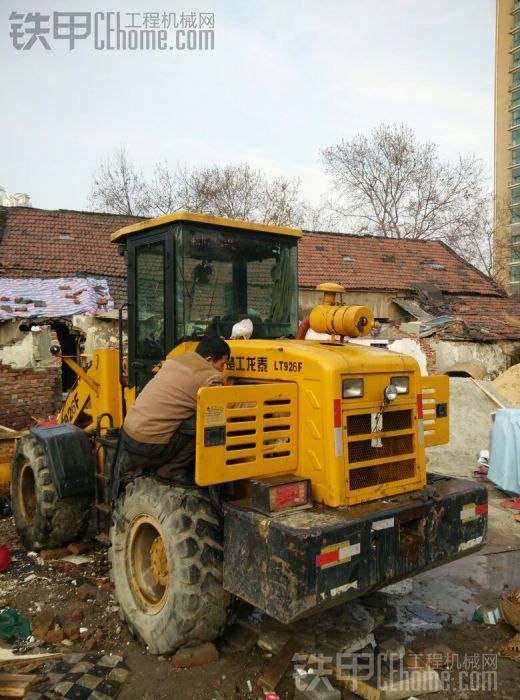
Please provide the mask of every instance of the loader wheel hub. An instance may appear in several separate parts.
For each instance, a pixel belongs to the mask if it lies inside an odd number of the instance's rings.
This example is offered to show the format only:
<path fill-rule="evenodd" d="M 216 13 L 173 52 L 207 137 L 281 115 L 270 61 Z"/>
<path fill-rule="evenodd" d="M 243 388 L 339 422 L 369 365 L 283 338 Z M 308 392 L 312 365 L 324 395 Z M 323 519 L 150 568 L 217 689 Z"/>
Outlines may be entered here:
<path fill-rule="evenodd" d="M 137 517 L 131 525 L 128 542 L 128 558 L 130 573 L 130 581 L 137 601 L 145 612 L 154 614 L 160 610 L 166 601 L 168 586 L 168 559 L 163 537 L 159 524 L 154 518 L 148 515 L 142 515 Z"/>
<path fill-rule="evenodd" d="M 167 562 L 166 553 L 163 540 L 161 536 L 157 536 L 153 542 L 151 548 L 151 559 L 152 571 L 156 579 L 162 586 L 166 586 L 168 577 Z"/>
<path fill-rule="evenodd" d="M 35 478 L 33 470 L 29 463 L 24 463 L 21 469 L 18 484 L 18 501 L 21 507 L 22 515 L 24 519 L 29 525 L 33 523 L 35 517 L 37 504 L 35 482 Z"/>

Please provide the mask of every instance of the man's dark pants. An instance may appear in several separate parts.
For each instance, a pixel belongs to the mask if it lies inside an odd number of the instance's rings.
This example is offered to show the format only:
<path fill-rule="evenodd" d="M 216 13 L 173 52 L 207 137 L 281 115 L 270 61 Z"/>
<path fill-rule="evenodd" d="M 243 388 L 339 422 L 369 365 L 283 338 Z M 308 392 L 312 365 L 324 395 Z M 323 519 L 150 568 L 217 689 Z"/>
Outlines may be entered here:
<path fill-rule="evenodd" d="M 184 432 L 176 431 L 167 444 L 150 444 L 137 441 L 132 438 L 121 427 L 116 471 L 120 480 L 126 482 L 131 480 L 145 473 L 154 472 L 159 478 L 167 480 L 175 480 L 175 476 L 189 469 L 193 475 L 195 459 L 195 436 Z"/>

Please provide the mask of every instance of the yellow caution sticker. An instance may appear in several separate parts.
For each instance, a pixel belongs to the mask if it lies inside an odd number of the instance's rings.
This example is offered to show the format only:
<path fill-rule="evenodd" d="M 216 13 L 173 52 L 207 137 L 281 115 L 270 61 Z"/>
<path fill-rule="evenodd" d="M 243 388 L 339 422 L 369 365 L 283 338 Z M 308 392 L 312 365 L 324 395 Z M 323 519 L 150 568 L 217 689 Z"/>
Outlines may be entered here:
<path fill-rule="evenodd" d="M 207 426 L 217 425 L 221 425 L 225 423 L 225 404 L 212 404 L 206 406 L 204 412 L 204 425 Z"/>

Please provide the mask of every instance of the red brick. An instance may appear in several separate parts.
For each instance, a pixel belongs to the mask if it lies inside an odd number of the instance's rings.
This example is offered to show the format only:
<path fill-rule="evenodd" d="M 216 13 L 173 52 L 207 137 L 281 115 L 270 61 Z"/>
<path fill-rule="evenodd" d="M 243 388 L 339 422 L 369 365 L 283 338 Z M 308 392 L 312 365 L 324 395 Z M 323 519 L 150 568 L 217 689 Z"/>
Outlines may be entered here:
<path fill-rule="evenodd" d="M 196 646 L 179 649 L 176 654 L 172 657 L 172 663 L 175 668 L 190 668 L 196 666 L 205 665 L 217 661 L 219 658 L 219 654 L 215 646 L 210 641 Z"/>
<path fill-rule="evenodd" d="M 57 629 L 53 630 L 49 630 L 46 634 L 45 639 L 46 642 L 53 644 L 61 643 L 65 637 L 65 633 L 63 629 Z"/>
<path fill-rule="evenodd" d="M 83 542 L 76 542 L 68 544 L 67 548 L 71 554 L 76 555 L 82 554 L 90 549 L 90 544 Z"/>
<path fill-rule="evenodd" d="M 73 641 L 78 640 L 80 637 L 80 632 L 78 627 L 74 626 L 70 626 L 63 629 L 65 636 L 65 637 Z"/>
<path fill-rule="evenodd" d="M 91 597 L 90 592 L 84 589 L 80 589 L 78 592 L 78 596 L 81 601 L 84 602 L 90 598 Z"/>
<path fill-rule="evenodd" d="M 88 637 L 84 642 L 83 647 L 89 651 L 93 650 L 97 643 L 97 640 L 93 637 Z"/>
<path fill-rule="evenodd" d="M 48 549 L 40 551 L 39 556 L 45 561 L 49 561 L 53 560 L 60 559 L 69 554 L 68 550 L 65 548 L 58 548 L 56 549 Z"/>

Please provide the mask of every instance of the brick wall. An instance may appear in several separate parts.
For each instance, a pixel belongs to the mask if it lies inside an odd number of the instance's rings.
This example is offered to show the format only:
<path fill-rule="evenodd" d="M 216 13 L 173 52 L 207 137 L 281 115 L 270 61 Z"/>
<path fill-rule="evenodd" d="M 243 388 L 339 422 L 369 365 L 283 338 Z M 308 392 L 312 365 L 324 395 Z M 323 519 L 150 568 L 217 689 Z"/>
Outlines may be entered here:
<path fill-rule="evenodd" d="M 434 349 L 429 345 L 428 339 L 424 338 L 419 338 L 419 344 L 426 357 L 428 374 L 431 375 L 435 375 L 437 372 L 437 362 L 436 353 Z"/>
<path fill-rule="evenodd" d="M 61 405 L 61 365 L 42 368 L 14 368 L 0 363 L 0 424 L 4 425 L 13 429 L 21 429 L 32 427 L 35 423 L 35 419 L 46 419 L 50 415 L 54 415 L 59 409 Z"/>

